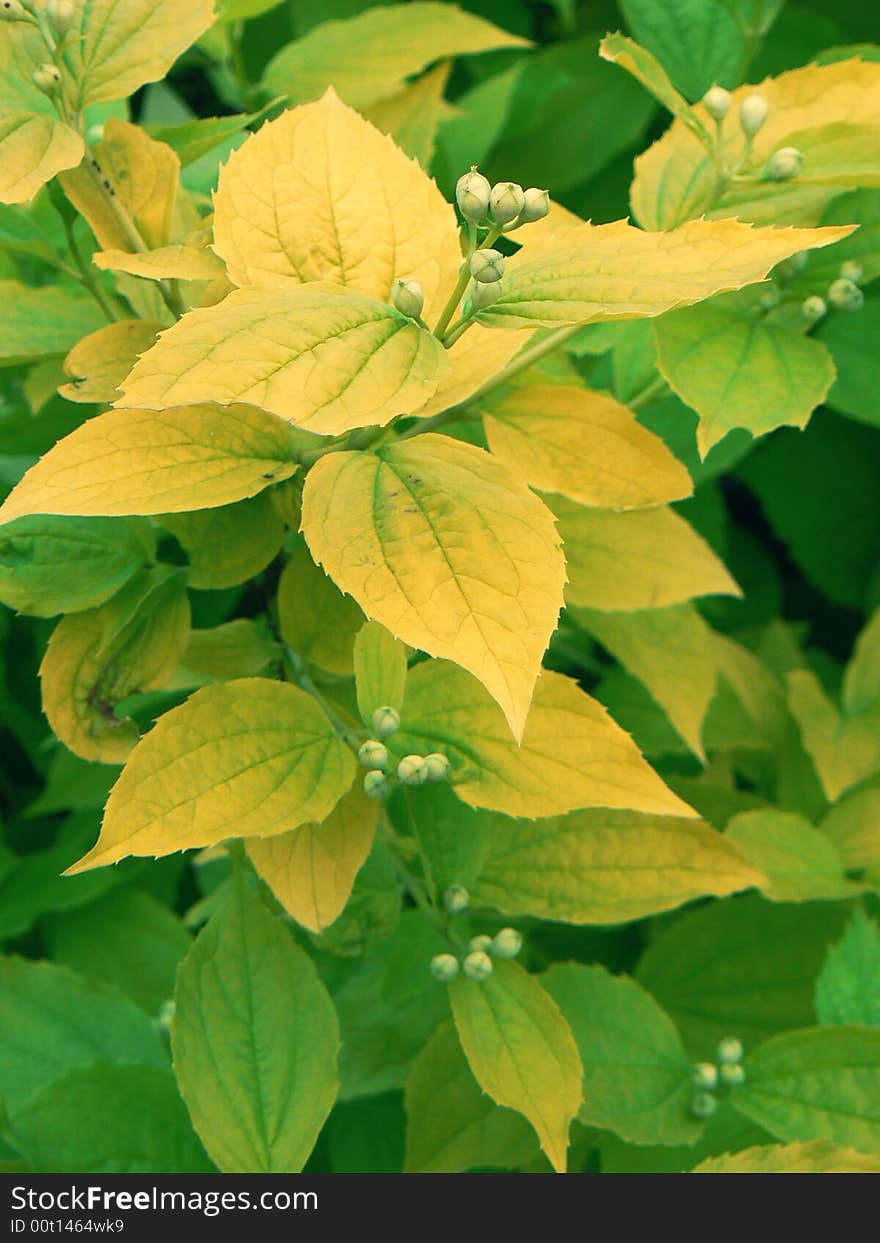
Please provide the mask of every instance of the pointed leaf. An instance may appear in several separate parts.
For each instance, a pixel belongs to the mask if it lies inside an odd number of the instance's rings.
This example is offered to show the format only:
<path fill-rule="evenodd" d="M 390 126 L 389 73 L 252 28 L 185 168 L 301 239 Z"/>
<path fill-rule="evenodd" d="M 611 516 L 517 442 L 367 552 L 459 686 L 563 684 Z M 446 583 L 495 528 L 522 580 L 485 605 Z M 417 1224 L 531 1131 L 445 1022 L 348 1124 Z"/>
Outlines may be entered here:
<path fill-rule="evenodd" d="M 858 1023 L 880 1028 L 880 926 L 862 911 L 856 910 L 840 941 L 830 948 L 816 983 L 815 1003 L 817 1018 L 821 1024 L 841 1024 Z"/>
<path fill-rule="evenodd" d="M 305 543 L 297 542 L 279 580 L 277 597 L 278 621 L 283 640 L 303 659 L 333 674 L 349 678 L 354 671 L 354 651 L 355 637 L 364 624 L 364 616 L 357 604 L 350 596 L 343 595 L 334 582 L 313 560 Z"/>
<path fill-rule="evenodd" d="M 404 697 L 407 672 L 407 650 L 380 622 L 368 621 L 359 629 L 354 642 L 354 667 L 358 709 L 365 724 L 369 725 L 374 711 L 377 707 L 388 706 L 400 711 Z"/>
<path fill-rule="evenodd" d="M 60 387 L 58 392 L 70 401 L 89 403 L 112 403 L 119 394 L 119 387 L 140 355 L 152 346 L 163 326 L 160 322 L 130 319 L 107 325 L 84 337 L 77 343 L 64 360 L 64 370 L 71 382 Z"/>
<path fill-rule="evenodd" d="M 880 1161 L 851 1149 L 822 1140 L 812 1142 L 758 1146 L 706 1159 L 690 1172 L 698 1174 L 721 1174 L 856 1173 L 880 1173 Z"/>
<path fill-rule="evenodd" d="M 772 901 L 794 902 L 827 899 L 840 899 L 859 895 L 863 887 L 846 879 L 842 858 L 832 842 L 800 815 L 770 808 L 742 813 L 732 818 L 726 827 L 725 835 L 745 858 L 766 874 L 767 882 L 758 885 Z"/>

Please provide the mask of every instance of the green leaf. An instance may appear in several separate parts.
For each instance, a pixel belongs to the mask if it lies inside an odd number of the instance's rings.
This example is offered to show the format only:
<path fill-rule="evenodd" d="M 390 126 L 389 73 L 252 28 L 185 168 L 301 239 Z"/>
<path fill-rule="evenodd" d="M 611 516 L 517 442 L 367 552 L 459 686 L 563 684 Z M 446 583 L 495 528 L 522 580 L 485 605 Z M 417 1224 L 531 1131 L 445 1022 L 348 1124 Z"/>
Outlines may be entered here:
<path fill-rule="evenodd" d="M 691 1114 L 689 1107 L 693 1091 L 690 1079 L 691 1064 L 672 1020 L 637 982 L 625 976 L 614 976 L 602 967 L 570 963 L 553 965 L 541 980 L 570 1023 L 583 1063 L 583 1101 L 578 1116 L 581 1122 L 614 1131 L 628 1141 L 640 1144 L 691 1144 L 699 1138 L 704 1125 Z"/>
<path fill-rule="evenodd" d="M 177 124 L 149 125 L 145 127 L 152 138 L 169 146 L 177 155 L 183 169 L 245 130 L 255 128 L 269 115 L 277 109 L 279 102 L 276 98 L 256 112 L 217 117 L 196 118 Z"/>
<path fill-rule="evenodd" d="M 338 1091 L 339 1028 L 333 1006 L 308 955 L 296 945 L 281 921 L 271 915 L 239 876 L 218 913 L 198 938 L 179 972 L 171 1034 L 175 1073 L 194 1125 L 209 1154 L 223 1173 L 293 1173 L 302 1169 Z"/>
<path fill-rule="evenodd" d="M 155 555 L 155 537 L 148 523 L 136 519 L 64 518 L 43 517 L 21 517 L 0 529 L 0 599 L 11 608 L 33 615 L 46 617 L 61 612 L 70 613 L 101 606 Z"/>
<path fill-rule="evenodd" d="M 41 1089 L 74 1068 L 91 1066 L 94 1062 L 139 1063 L 166 1069 L 168 1058 L 157 1033 L 143 1009 L 107 985 L 87 980 L 62 966 L 7 956 L 0 959 L 0 1077 L 5 1105 L 12 1113 Z"/>
<path fill-rule="evenodd" d="M 787 423 L 803 428 L 814 409 L 824 400 L 834 380 L 835 370 L 832 358 L 822 343 L 802 333 L 767 321 L 733 307 L 712 304 L 676 311 L 659 319 L 655 326 L 659 369 L 672 388 L 700 417 L 697 438 L 702 457 L 732 429 L 744 427 L 756 437 Z"/>
<path fill-rule="evenodd" d="M 401 832 L 410 833 L 417 839 L 425 868 L 427 880 L 436 902 L 441 903 L 444 892 L 452 885 L 460 885 L 470 890 L 477 880 L 489 852 L 494 818 L 490 813 L 464 806 L 445 782 L 419 789 L 400 786 L 387 806 L 392 822 Z M 511 828 L 514 823 L 504 818 L 503 824 Z"/>
<path fill-rule="evenodd" d="M 771 901 L 796 902 L 826 899 L 840 899 L 857 896 L 863 887 L 845 878 L 843 859 L 831 840 L 800 815 L 772 808 L 743 812 L 732 818 L 725 829 L 725 836 L 745 858 L 766 874 L 768 881 L 758 885 Z"/>
<path fill-rule="evenodd" d="M 693 1169 L 692 1173 L 727 1174 L 852 1173 L 880 1173 L 880 1162 L 855 1150 L 821 1140 L 804 1143 L 781 1144 L 747 1148 L 739 1152 L 705 1160 Z"/>
<path fill-rule="evenodd" d="M 187 513 L 161 515 L 159 521 L 177 540 L 186 553 L 189 562 L 188 581 L 192 589 L 217 590 L 237 585 L 260 574 L 279 552 L 286 529 L 272 502 L 270 494 L 264 491 L 256 496 L 230 505 Z"/>
<path fill-rule="evenodd" d="M 746 52 L 740 27 L 727 6 L 719 0 L 669 0 L 659 5 L 649 0 L 621 0 L 622 12 L 635 37 L 658 58 L 680 90 L 690 99 L 697 100 L 716 82 L 725 87 L 737 86 Z"/>
<path fill-rule="evenodd" d="M 324 21 L 302 38 L 280 50 L 265 70 L 263 85 L 274 94 L 286 94 L 291 104 L 316 99 L 331 84 L 347 103 L 360 107 L 392 95 L 404 87 L 405 81 L 438 59 L 504 47 L 527 47 L 529 42 L 453 5 L 421 2 L 386 6 L 357 14 L 343 21 Z"/>
<path fill-rule="evenodd" d="M 852 656 L 844 673 L 841 696 L 844 712 L 852 718 L 874 707 L 880 699 L 880 609 L 873 613 L 857 638 Z"/>
<path fill-rule="evenodd" d="M 880 863 L 880 788 L 867 786 L 844 796 L 827 814 L 820 824 L 821 831 L 829 836 L 841 854 L 847 869 L 869 869 L 876 872 Z"/>
<path fill-rule="evenodd" d="M 525 1118 L 514 1110 L 497 1106 L 478 1084 L 470 1068 L 451 1020 L 443 1023 L 424 1046 L 413 1066 L 406 1088 L 407 1119 L 405 1173 L 460 1173 L 476 1167 L 507 1169 L 525 1163 L 538 1154 L 535 1134 Z M 438 1108 L 438 1090 L 443 1092 L 443 1108 Z"/>
<path fill-rule="evenodd" d="M 830 352 L 836 367 L 836 378 L 827 398 L 828 405 L 833 409 L 876 427 L 880 424 L 880 366 L 877 361 L 880 348 L 880 300 L 871 297 L 857 314 L 833 313 L 819 326 L 817 337 Z"/>
<path fill-rule="evenodd" d="M 14 280 L 0 280 L 0 367 L 65 355 L 83 335 L 100 327 L 105 321 L 101 310 L 91 298 L 62 288 L 47 286 L 34 289 Z"/>
<path fill-rule="evenodd" d="M 815 674 L 807 670 L 793 670 L 786 678 L 789 708 L 797 724 L 804 747 L 812 760 L 829 801 L 833 802 L 848 788 L 876 772 L 880 766 L 880 743 L 877 726 L 880 710 L 847 719 L 827 695 Z"/>
<path fill-rule="evenodd" d="M 456 1028 L 471 1070 L 483 1090 L 499 1105 L 512 1108 L 523 1114 L 533 1126 L 545 1152 L 557 1173 L 565 1171 L 570 1123 L 580 1107 L 582 1066 L 570 1027 L 555 1002 L 536 979 L 512 961 L 496 961 L 490 976 L 479 984 L 460 974 L 449 987 Z"/>
<path fill-rule="evenodd" d="M 313 560 L 305 543 L 297 542 L 279 580 L 277 601 L 279 625 L 283 639 L 301 658 L 333 674 L 348 678 L 354 671 L 354 639 L 364 624 L 364 615 L 355 600 L 342 594 L 334 582 Z"/>
<path fill-rule="evenodd" d="M 194 1133 L 171 1073 L 148 1065 L 134 1066 L 98 1062 L 91 1066 L 75 1068 L 42 1089 L 11 1117 L 12 1138 L 35 1172 L 179 1174 L 214 1172 L 214 1168 Z"/>
<path fill-rule="evenodd" d="M 358 708 L 362 720 L 369 726 L 375 708 L 389 706 L 400 712 L 404 698 L 407 672 L 407 650 L 380 622 L 368 621 L 358 631 L 354 641 L 354 667 Z"/>
<path fill-rule="evenodd" d="M 734 1098 L 736 1108 L 784 1141 L 826 1139 L 868 1153 L 880 1153 L 880 1029 L 851 1025 L 818 1027 L 781 1034 L 763 1044 L 745 1059 L 746 1082 Z"/>
<path fill-rule="evenodd" d="M 602 58 L 618 65 L 640 82 L 657 100 L 675 116 L 680 118 L 688 128 L 708 141 L 710 136 L 689 106 L 687 101 L 672 82 L 664 66 L 649 49 L 618 32 L 608 35 L 601 41 L 599 51 Z"/>
<path fill-rule="evenodd" d="M 880 927 L 862 911 L 856 910 L 840 941 L 830 948 L 816 983 L 815 1004 L 817 1017 L 822 1024 L 844 1024 L 857 1023 L 880 1028 Z"/>
<path fill-rule="evenodd" d="M 724 896 L 762 882 L 762 873 L 743 859 L 715 830 L 701 822 L 660 816 L 640 816 L 630 812 L 589 810 L 531 822 L 494 818 L 486 857 L 472 890 L 472 901 L 492 906 L 508 915 L 525 915 L 580 924 L 615 924 L 668 910 L 707 895 Z"/>
<path fill-rule="evenodd" d="M 259 675 L 280 661 L 280 648 L 276 642 L 265 635 L 256 623 L 248 619 L 237 619 L 209 629 L 192 630 L 180 665 L 171 684 L 174 688 L 202 686 L 212 681 L 220 681 Z"/>
<path fill-rule="evenodd" d="M 114 862 L 129 855 L 163 855 L 190 848 L 218 843 L 229 837 L 265 836 L 324 820 L 352 783 L 356 763 L 315 700 L 295 686 L 249 677 L 205 687 L 180 706 L 165 714 L 135 749 L 107 802 L 100 841 L 69 873 Z"/>

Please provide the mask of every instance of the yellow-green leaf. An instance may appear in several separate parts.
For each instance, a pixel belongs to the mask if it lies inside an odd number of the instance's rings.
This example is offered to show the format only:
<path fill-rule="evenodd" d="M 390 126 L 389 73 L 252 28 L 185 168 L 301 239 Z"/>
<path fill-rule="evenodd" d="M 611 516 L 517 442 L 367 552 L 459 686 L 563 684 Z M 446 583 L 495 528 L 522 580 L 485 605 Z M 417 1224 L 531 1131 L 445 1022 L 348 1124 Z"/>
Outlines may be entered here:
<path fill-rule="evenodd" d="M 12 279 L 0 281 L 0 367 L 66 354 L 81 337 L 99 327 L 106 320 L 97 304 L 90 298 L 69 290 L 50 286 L 30 287 Z"/>
<path fill-rule="evenodd" d="M 475 323 L 447 351 L 450 369 L 440 381 L 435 393 L 418 413 L 420 418 L 429 416 L 466 401 L 472 397 L 509 362 L 533 336 L 532 330 L 499 332 Z"/>
<path fill-rule="evenodd" d="M 521 737 L 536 678 L 562 602 L 564 563 L 551 514 L 525 484 L 480 448 L 439 435 L 428 434 L 367 453 L 347 452 L 324 456 L 308 475 L 303 497 L 303 530 L 313 555 L 342 590 L 352 594 L 368 617 L 383 623 L 397 638 L 430 654 L 455 661 L 480 679 L 502 708 L 516 738 Z"/>
<path fill-rule="evenodd" d="M 598 702 L 582 691 L 573 680 L 547 670 L 540 675 L 521 745 L 512 741 L 503 715 L 480 684 L 458 667 L 442 660 L 416 664 L 408 673 L 401 729 L 386 742 L 396 758 L 408 753 L 446 752 L 453 764 L 453 792 L 466 803 L 516 817 L 548 817 L 587 807 L 614 807 L 672 816 L 695 816 L 694 812 L 668 789 L 638 751 L 629 735 L 618 727 Z"/>
<path fill-rule="evenodd" d="M 320 101 L 292 110 L 265 125 L 234 153 L 222 171 L 214 203 L 214 248 L 227 264 L 231 280 L 239 286 L 328 281 L 387 302 L 397 278 L 415 278 L 425 294 L 425 315 L 437 314 L 452 289 L 461 260 L 455 211 L 423 170 L 391 141 L 329 91 Z"/>
<path fill-rule="evenodd" d="M 82 338 L 64 359 L 64 371 L 71 381 L 58 389 L 59 393 L 70 401 L 86 403 L 112 403 L 119 394 L 119 386 L 128 374 L 140 354 L 150 347 L 163 327 L 161 323 L 137 319 L 128 319 L 109 324 Z"/>
<path fill-rule="evenodd" d="M 652 53 L 633 40 L 618 32 L 604 36 L 599 46 L 599 54 L 603 59 L 619 65 L 644 85 L 674 116 L 679 117 L 690 130 L 702 136 L 706 144 L 712 143 L 709 134 L 686 100 L 674 86 L 663 67 Z"/>
<path fill-rule="evenodd" d="M 262 633 L 256 623 L 248 619 L 237 619 L 212 628 L 192 630 L 181 663 L 170 686 L 173 689 L 198 687 L 212 682 L 244 677 L 252 677 L 262 673 L 271 665 L 280 663 L 280 645 Z"/>
<path fill-rule="evenodd" d="M 264 492 L 254 497 L 234 504 L 190 513 L 167 514 L 160 517 L 161 525 L 176 538 L 186 553 L 189 564 L 189 585 L 194 588 L 216 590 L 238 585 L 255 576 L 265 569 L 279 551 L 285 534 L 285 526 L 275 509 L 268 493 Z"/>
<path fill-rule="evenodd" d="M 76 131 L 52 115 L 20 109 L 3 108 L 0 112 L 0 203 L 18 203 L 30 200 L 44 184 L 61 171 L 79 164 L 84 152 L 83 140 Z"/>
<path fill-rule="evenodd" d="M 374 8 L 343 20 L 322 22 L 304 37 L 284 47 L 269 64 L 262 83 L 274 94 L 286 94 L 293 103 L 314 99 L 332 84 L 347 102 L 359 107 L 394 94 L 404 86 L 406 80 L 437 60 L 499 48 L 526 48 L 529 42 L 453 5 L 423 2 Z"/>
<path fill-rule="evenodd" d="M 864 888 L 845 877 L 843 859 L 832 841 L 800 815 L 774 808 L 742 812 L 730 820 L 725 830 L 725 838 L 732 842 L 739 852 L 766 875 L 767 881 L 758 885 L 771 901 L 793 902 L 854 897 Z"/>
<path fill-rule="evenodd" d="M 146 407 L 162 410 L 184 403 L 213 402 L 220 404 L 249 403 L 319 434 L 337 435 L 361 426 L 382 426 L 399 414 L 416 412 L 434 391 L 448 364 L 439 340 L 389 305 L 341 288 L 287 285 L 283 287 L 235 290 L 217 305 L 193 310 L 160 336 L 155 346 L 141 357 L 124 383 L 117 408 Z"/>
<path fill-rule="evenodd" d="M 698 1174 L 790 1174 L 847 1173 L 880 1173 L 880 1159 L 873 1157 L 825 1140 L 816 1140 L 809 1142 L 758 1146 L 704 1160 L 690 1172 Z"/>
<path fill-rule="evenodd" d="M 357 784 L 322 823 L 305 824 L 291 831 L 266 838 L 254 838 L 248 841 L 248 853 L 255 868 L 284 908 L 298 923 L 316 933 L 330 926 L 342 912 L 348 900 L 357 874 L 370 852 L 378 818 L 378 803 L 365 795 Z"/>
<path fill-rule="evenodd" d="M 553 503 L 565 549 L 568 578 L 566 601 L 573 606 L 608 611 L 627 611 L 661 608 L 708 594 L 741 595 L 739 588 L 709 546 L 678 513 L 666 508 L 620 513 L 593 509 L 554 497 Z"/>
<path fill-rule="evenodd" d="M 850 719 L 845 718 L 828 696 L 815 674 L 807 670 L 795 670 L 787 675 L 788 703 L 799 729 L 804 746 L 811 758 L 828 799 L 832 802 L 851 786 L 880 769 L 880 737 L 877 712 L 865 713 Z"/>
<path fill-rule="evenodd" d="M 129 252 L 118 249 L 109 249 L 95 253 L 92 258 L 96 266 L 104 270 L 118 271 L 153 280 L 174 279 L 189 281 L 211 280 L 224 274 L 224 264 L 210 251 L 187 242 L 177 242 L 144 252 Z"/>
<path fill-rule="evenodd" d="M 880 878 L 880 788 L 873 785 L 857 790 L 841 799 L 821 822 L 820 828 L 833 842 L 842 856 L 847 869 L 869 869 Z"/>
<path fill-rule="evenodd" d="M 137 746 L 109 797 L 98 844 L 69 871 L 73 873 L 114 862 L 130 855 L 158 856 L 217 843 L 231 837 L 267 836 L 326 818 L 353 781 L 356 763 L 313 698 L 294 686 L 259 678 L 247 678 L 206 686 L 180 706 L 165 714 Z"/>
<path fill-rule="evenodd" d="M 620 221 L 598 226 L 585 224 L 570 234 L 566 244 L 533 260 L 511 262 L 504 277 L 500 297 L 477 316 L 481 322 L 499 327 L 553 326 L 654 316 L 763 279 L 773 266 L 794 253 L 832 243 L 850 234 L 852 227 L 761 229 L 736 220 L 698 220 L 689 222 L 670 232 L 647 232 Z"/>
<path fill-rule="evenodd" d="M 376 708 L 388 706 L 400 711 L 404 699 L 407 671 L 407 650 L 380 622 L 368 621 L 359 629 L 354 642 L 354 666 L 358 709 L 364 723 L 369 724 Z"/>
<path fill-rule="evenodd" d="M 85 423 L 51 449 L 23 478 L 0 509 L 0 521 L 5 522 L 25 514 L 124 515 L 191 511 L 194 504 L 206 509 L 223 505 L 257 494 L 272 483 L 289 478 L 298 468 L 294 461 L 289 430 L 282 421 L 249 406 L 220 407 L 204 405 L 174 408 L 158 413 L 147 410 L 110 411 Z"/>
<path fill-rule="evenodd" d="M 537 980 L 512 961 L 496 961 L 491 975 L 479 984 L 461 975 L 449 985 L 454 1018 L 464 1053 L 480 1086 L 498 1105 L 510 1107 L 523 1114 L 534 1127 L 542 1147 L 557 1172 L 565 1172 L 569 1127 L 581 1104 L 582 1064 L 572 1032 L 558 1006 Z"/>
<path fill-rule="evenodd" d="M 484 425 L 490 450 L 535 488 L 562 495 L 581 504 L 619 511 L 652 507 L 690 495 L 693 484 L 686 469 L 659 438 L 640 425 L 627 407 L 606 394 L 566 385 L 529 385 L 488 404 L 484 411 Z"/>
<path fill-rule="evenodd" d="M 410 85 L 391 97 L 378 101 L 365 111 L 364 116 L 382 132 L 388 134 L 402 151 L 427 169 L 433 154 L 438 124 L 450 115 L 455 115 L 455 110 L 444 102 L 443 95 L 452 63 L 444 61 Z"/>
<path fill-rule="evenodd" d="M 845 670 L 842 688 L 842 702 L 847 715 L 855 716 L 875 706 L 880 698 L 880 608 L 873 613 L 857 638 L 852 657 Z"/>
<path fill-rule="evenodd" d="M 763 882 L 764 875 L 712 828 L 702 822 L 675 817 L 596 809 L 532 821 L 494 819 L 487 855 L 476 882 L 470 886 L 473 903 L 489 905 L 509 915 L 524 915 L 579 924 L 617 924 L 670 910 L 704 896 L 722 897 Z"/>
<path fill-rule="evenodd" d="M 350 677 L 354 670 L 354 638 L 364 623 L 364 616 L 357 604 L 350 596 L 343 595 L 333 581 L 313 560 L 305 543 L 298 542 L 279 580 L 277 605 L 279 625 L 283 639 L 304 659 L 333 674 Z"/>

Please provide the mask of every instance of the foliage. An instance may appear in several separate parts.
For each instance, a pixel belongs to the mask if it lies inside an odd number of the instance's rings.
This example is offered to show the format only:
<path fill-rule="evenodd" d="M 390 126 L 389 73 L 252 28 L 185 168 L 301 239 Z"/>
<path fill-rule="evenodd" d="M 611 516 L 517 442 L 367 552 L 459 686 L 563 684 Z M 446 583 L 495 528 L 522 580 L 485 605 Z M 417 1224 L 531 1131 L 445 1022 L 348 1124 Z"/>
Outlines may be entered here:
<path fill-rule="evenodd" d="M 880 253 L 880 57 L 854 4 L 663 0 L 580 3 L 308 3 L 303 0 L 11 0 L 0 9 L 0 729 L 0 1166 L 31 1171 L 516 1171 L 876 1172 L 880 1167 L 880 582 L 878 349 Z"/>

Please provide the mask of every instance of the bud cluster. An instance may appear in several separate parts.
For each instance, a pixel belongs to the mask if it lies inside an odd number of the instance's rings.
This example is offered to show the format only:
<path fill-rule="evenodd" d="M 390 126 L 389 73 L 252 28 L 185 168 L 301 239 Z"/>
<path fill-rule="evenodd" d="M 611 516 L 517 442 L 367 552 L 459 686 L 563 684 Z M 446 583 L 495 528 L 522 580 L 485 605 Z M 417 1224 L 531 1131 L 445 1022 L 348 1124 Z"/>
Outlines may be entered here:
<path fill-rule="evenodd" d="M 717 1093 L 720 1087 L 731 1089 L 744 1085 L 746 1075 L 742 1063 L 744 1052 L 742 1041 L 735 1037 L 725 1037 L 719 1043 L 716 1050 L 716 1062 L 696 1062 L 691 1069 L 691 1081 L 694 1091 L 691 1101 L 691 1111 L 694 1117 L 705 1120 L 711 1118 L 717 1110 Z"/>
<path fill-rule="evenodd" d="M 500 182 L 493 185 L 473 165 L 471 170 L 458 179 L 456 187 L 456 200 L 462 216 L 469 222 L 486 227 L 499 227 L 506 230 L 542 219 L 549 213 L 549 193 L 534 186 L 524 190 L 519 184 L 510 181 Z"/>
<path fill-rule="evenodd" d="M 483 934 L 472 937 L 468 943 L 466 952 L 460 964 L 453 954 L 438 954 L 431 960 L 430 970 L 434 978 L 442 982 L 449 982 L 457 977 L 461 969 L 469 979 L 481 983 L 493 973 L 493 958 L 512 959 L 518 955 L 522 947 L 522 936 L 515 928 L 502 928 L 494 937 Z M 453 884 L 444 895 L 444 905 L 451 914 L 464 909 L 468 901 L 467 890 Z M 454 911 L 450 904 L 451 894 L 457 901 L 462 894 L 465 904 Z"/>
<path fill-rule="evenodd" d="M 842 312 L 853 312 L 861 309 L 864 304 L 864 295 L 859 283 L 864 275 L 864 269 L 857 261 L 849 260 L 841 265 L 838 276 L 827 289 L 824 296 L 817 294 L 810 295 L 803 301 L 801 309 L 804 318 L 811 324 L 817 323 L 828 313 L 829 307 Z"/>
<path fill-rule="evenodd" d="M 384 742 L 400 728 L 400 716 L 397 710 L 389 705 L 383 705 L 373 711 L 370 721 L 373 736 L 365 740 L 358 749 L 358 759 L 362 766 L 369 770 L 364 777 L 364 791 L 368 796 L 378 799 L 386 799 L 393 791 L 395 779 L 402 784 L 410 786 L 445 780 L 451 772 L 451 763 L 445 754 L 437 752 L 426 755 L 411 754 L 402 756 L 392 774 L 388 768 L 391 762 L 389 752 Z"/>

